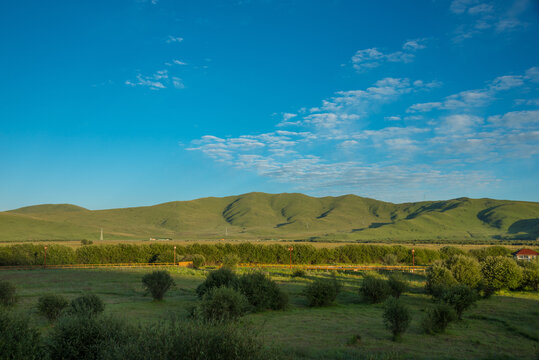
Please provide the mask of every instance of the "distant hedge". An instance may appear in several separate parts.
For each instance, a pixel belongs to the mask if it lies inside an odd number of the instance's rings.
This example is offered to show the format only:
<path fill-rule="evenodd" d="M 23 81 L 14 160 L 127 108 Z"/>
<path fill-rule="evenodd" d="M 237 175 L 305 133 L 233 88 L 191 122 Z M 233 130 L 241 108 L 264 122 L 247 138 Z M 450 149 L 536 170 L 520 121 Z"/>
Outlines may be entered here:
<path fill-rule="evenodd" d="M 168 244 L 129 245 L 129 244 L 83 246 L 76 249 L 61 245 L 49 245 L 47 252 L 47 264 L 89 264 L 173 262 L 174 251 L 172 243 Z M 346 263 L 360 264 L 381 263 L 387 254 L 395 254 L 399 263 L 411 265 L 412 261 L 411 249 L 400 245 L 391 246 L 381 245 L 348 245 L 332 248 L 317 248 L 308 244 L 295 244 L 292 254 L 292 260 L 294 264 L 323 264 Z M 289 263 L 288 245 L 273 244 L 267 245 L 247 243 L 233 244 L 195 244 L 185 246 L 176 245 L 176 252 L 178 259 L 196 254 L 203 255 L 207 264 L 220 264 L 226 256 L 233 254 L 239 258 L 240 262 L 253 263 L 276 263 L 285 264 Z M 0 265 L 42 265 L 44 261 L 44 249 L 42 245 L 30 244 L 0 246 Z M 427 265 L 446 257 L 445 250 L 435 250 L 420 248 L 415 248 L 415 265 Z M 466 255 L 482 258 L 489 250 L 476 253 L 471 252 Z M 507 248 L 496 247 L 495 252 L 511 253 Z"/>

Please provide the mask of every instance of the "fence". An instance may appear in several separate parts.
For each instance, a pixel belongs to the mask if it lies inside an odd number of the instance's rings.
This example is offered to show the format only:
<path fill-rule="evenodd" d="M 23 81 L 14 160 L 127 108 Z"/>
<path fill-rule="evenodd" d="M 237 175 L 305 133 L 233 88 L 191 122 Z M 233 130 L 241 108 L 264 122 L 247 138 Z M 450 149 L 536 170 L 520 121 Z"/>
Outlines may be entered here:
<path fill-rule="evenodd" d="M 374 265 L 300 265 L 270 264 L 260 264 L 244 263 L 238 265 L 239 267 L 250 268 L 271 268 L 292 269 L 315 270 L 327 270 L 325 271 L 334 270 L 357 271 L 366 271 L 370 270 L 375 271 L 383 270 L 390 271 L 425 272 L 429 266 L 396 266 Z"/>
<path fill-rule="evenodd" d="M 106 268 L 134 268 L 157 267 L 170 267 L 175 266 L 192 268 L 194 266 L 190 260 L 186 262 L 170 263 L 127 263 L 105 264 L 73 264 L 51 265 L 34 265 L 12 266 L 0 266 L 0 270 L 17 270 L 40 269 L 83 269 Z"/>

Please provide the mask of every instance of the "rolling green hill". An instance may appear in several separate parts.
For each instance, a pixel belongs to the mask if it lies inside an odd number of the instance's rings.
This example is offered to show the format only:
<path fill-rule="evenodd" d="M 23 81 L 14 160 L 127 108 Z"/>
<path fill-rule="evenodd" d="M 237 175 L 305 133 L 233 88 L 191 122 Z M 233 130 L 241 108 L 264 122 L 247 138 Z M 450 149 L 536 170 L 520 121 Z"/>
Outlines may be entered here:
<path fill-rule="evenodd" d="M 301 194 L 281 194 L 250 193 L 221 198 L 205 198 L 189 201 L 177 201 L 152 206 L 94 211 L 68 204 L 31 206 L 0 213 L 0 241 L 11 241 L 51 239 L 99 239 L 99 232 L 103 227 L 106 239 L 146 239 L 150 237 L 163 237 L 185 240 L 189 239 L 212 240 L 223 238 L 234 239 L 305 239 L 350 241 L 361 240 L 432 240 L 515 239 L 532 240 L 539 237 L 539 203 L 501 200 L 460 198 L 451 200 L 396 204 L 384 202 L 352 195 L 316 198 Z"/>

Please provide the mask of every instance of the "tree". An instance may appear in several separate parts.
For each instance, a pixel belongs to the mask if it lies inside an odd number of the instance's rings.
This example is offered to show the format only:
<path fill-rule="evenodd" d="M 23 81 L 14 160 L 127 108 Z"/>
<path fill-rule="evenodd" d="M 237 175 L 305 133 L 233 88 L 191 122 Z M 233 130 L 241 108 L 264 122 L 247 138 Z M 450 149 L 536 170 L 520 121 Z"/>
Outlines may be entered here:
<path fill-rule="evenodd" d="M 442 296 L 442 301 L 443 301 L 454 308 L 459 320 L 461 320 L 463 311 L 469 308 L 478 300 L 478 293 L 467 285 L 460 284 L 451 287 L 445 290 Z"/>
<path fill-rule="evenodd" d="M 518 287 L 522 280 L 522 270 L 513 259 L 499 256 L 487 256 L 481 266 L 481 271 L 483 278 L 484 287 L 495 290 L 506 289 L 514 289 Z"/>
<path fill-rule="evenodd" d="M 143 286 L 146 288 L 147 293 L 151 293 L 151 294 L 154 299 L 159 301 L 163 299 L 165 293 L 175 284 L 173 279 L 167 271 L 156 271 L 145 275 L 142 279 Z"/>
<path fill-rule="evenodd" d="M 453 276 L 450 270 L 445 267 L 442 264 L 439 263 L 435 264 L 427 270 L 427 274 L 426 289 L 427 293 L 431 294 L 436 298 L 440 297 L 445 289 L 449 287 L 457 284 L 457 282 Z"/>
<path fill-rule="evenodd" d="M 402 304 L 401 304 L 399 300 L 391 296 L 384 304 L 384 314 L 383 312 L 384 323 L 387 329 L 390 330 L 393 336 L 393 341 L 396 341 L 400 339 L 402 333 L 404 333 L 410 324 L 411 318 L 410 312 L 408 308 Z"/>
<path fill-rule="evenodd" d="M 478 261 L 472 257 L 461 255 L 457 255 L 452 257 L 447 261 L 448 267 L 450 269 L 453 276 L 458 283 L 466 285 L 472 288 L 476 288 L 481 280 L 481 267 Z"/>

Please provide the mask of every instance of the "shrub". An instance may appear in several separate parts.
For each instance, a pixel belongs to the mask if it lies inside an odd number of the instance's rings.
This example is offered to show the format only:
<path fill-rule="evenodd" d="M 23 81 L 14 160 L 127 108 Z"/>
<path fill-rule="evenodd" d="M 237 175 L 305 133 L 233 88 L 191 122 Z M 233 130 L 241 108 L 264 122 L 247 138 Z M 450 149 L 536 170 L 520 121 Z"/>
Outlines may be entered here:
<path fill-rule="evenodd" d="M 237 255 L 233 254 L 228 254 L 223 258 L 222 265 L 227 268 L 234 269 L 238 264 L 240 260 L 240 259 Z"/>
<path fill-rule="evenodd" d="M 175 285 L 174 281 L 168 271 L 154 271 L 154 272 L 144 275 L 142 279 L 142 283 L 144 288 L 146 289 L 146 293 L 151 293 L 154 300 L 161 301 L 166 293 L 171 287 Z"/>
<path fill-rule="evenodd" d="M 114 318 L 97 316 L 96 317 L 74 316 L 66 316 L 60 318 L 53 328 L 47 342 L 51 359 L 71 359 L 76 360 L 115 358 L 111 355 L 117 347 L 121 346 L 129 342 L 133 330 L 124 323 Z"/>
<path fill-rule="evenodd" d="M 196 292 L 199 298 L 202 298 L 206 292 L 216 287 L 220 287 L 224 286 L 233 288 L 238 289 L 239 284 L 239 280 L 237 276 L 231 269 L 225 268 L 220 268 L 220 269 L 210 272 L 207 276 L 205 281 L 197 287 Z"/>
<path fill-rule="evenodd" d="M 195 269 L 199 269 L 205 265 L 206 260 L 204 256 L 199 254 L 196 254 L 189 257 L 190 261 L 192 261 L 194 270 Z"/>
<path fill-rule="evenodd" d="M 243 295 L 244 294 L 255 311 L 261 311 L 265 309 L 280 310 L 285 309 L 288 304 L 288 295 L 278 288 L 278 284 L 261 272 L 253 272 L 242 275 L 239 280 L 239 289 Z"/>
<path fill-rule="evenodd" d="M 359 292 L 363 299 L 371 303 L 379 303 L 385 300 L 390 294 L 391 289 L 390 288 L 388 282 L 382 279 L 374 277 L 369 275 L 364 278 L 360 288 Z"/>
<path fill-rule="evenodd" d="M 476 288 L 481 280 L 481 267 L 478 261 L 474 258 L 462 255 L 458 255 L 450 258 L 446 262 L 453 276 L 458 283 L 466 285 L 472 288 Z"/>
<path fill-rule="evenodd" d="M 440 303 L 428 309 L 426 315 L 421 324 L 423 329 L 425 333 L 430 334 L 443 333 L 447 327 L 450 322 L 455 320 L 457 316 L 453 308 L 445 303 Z"/>
<path fill-rule="evenodd" d="M 425 287 L 427 292 L 437 298 L 441 296 L 446 288 L 457 284 L 457 282 L 453 276 L 450 270 L 444 267 L 440 264 L 436 264 L 427 269 L 427 276 L 426 283 Z"/>
<path fill-rule="evenodd" d="M 68 305 L 68 300 L 63 296 L 50 294 L 52 295 L 45 295 L 38 298 L 38 304 L 37 308 L 39 313 L 44 316 L 50 321 L 56 320 L 64 308 L 65 309 Z"/>
<path fill-rule="evenodd" d="M 103 312 L 105 306 L 103 302 L 97 295 L 93 294 L 86 294 L 76 298 L 71 301 L 68 309 L 67 310 L 69 314 L 74 315 L 84 316 L 91 317 L 95 315 L 99 314 Z"/>
<path fill-rule="evenodd" d="M 235 320 L 244 315 L 247 311 L 249 307 L 249 302 L 245 296 L 236 290 L 224 286 L 217 288 L 213 288 L 205 294 L 199 307 L 199 314 L 204 320 L 221 322 L 222 321 Z"/>
<path fill-rule="evenodd" d="M 81 245 L 85 246 L 86 245 L 92 245 L 93 243 L 93 241 L 85 239 L 82 239 L 81 241 Z"/>
<path fill-rule="evenodd" d="M 522 270 L 513 259 L 499 256 L 497 257 L 489 256 L 482 262 L 481 271 L 483 277 L 484 287 L 496 290 L 503 289 L 513 289 L 518 288 L 522 280 Z"/>
<path fill-rule="evenodd" d="M 535 260 L 536 261 L 527 261 L 523 263 L 523 272 L 522 287 L 537 291 L 539 290 L 539 261 Z"/>
<path fill-rule="evenodd" d="M 6 306 L 10 306 L 14 305 L 17 301 L 16 291 L 16 287 L 12 283 L 5 281 L 0 281 L 0 305 Z"/>
<path fill-rule="evenodd" d="M 45 358 L 44 353 L 40 345 L 40 333 L 35 329 L 29 327 L 29 323 L 26 317 L 21 317 L 0 309 L 0 359 L 18 359 L 39 360 Z"/>
<path fill-rule="evenodd" d="M 383 312 L 384 323 L 387 329 L 392 333 L 393 337 L 393 341 L 397 341 L 400 338 L 401 334 L 405 332 L 409 325 L 411 320 L 410 312 L 408 308 L 399 302 L 399 300 L 391 296 L 384 304 L 384 314 Z"/>
<path fill-rule="evenodd" d="M 382 262 L 387 265 L 394 265 L 398 264 L 398 256 L 395 254 L 389 253 L 383 256 L 385 257 L 382 258 Z"/>
<path fill-rule="evenodd" d="M 341 287 L 337 280 L 334 278 L 332 279 L 317 279 L 312 283 L 304 289 L 304 294 L 308 301 L 308 305 L 312 307 L 318 307 L 331 305 L 335 300 L 337 296 L 341 289 Z"/>
<path fill-rule="evenodd" d="M 452 246 L 446 246 L 439 249 L 439 251 L 443 257 L 448 258 L 452 257 L 456 255 L 466 255 L 466 252 L 463 250 L 459 248 Z"/>
<path fill-rule="evenodd" d="M 302 269 L 296 269 L 292 272 L 291 276 L 294 277 L 306 277 L 306 271 Z"/>
<path fill-rule="evenodd" d="M 401 273 L 395 273 L 390 275 L 388 279 L 388 283 L 390 291 L 391 296 L 396 297 L 394 298 L 399 298 L 401 294 L 407 290 L 408 284 L 408 283 L 404 277 Z"/>
<path fill-rule="evenodd" d="M 473 305 L 478 299 L 478 295 L 476 291 L 469 287 L 465 285 L 460 284 L 446 289 L 442 296 L 442 301 L 443 301 L 454 308 L 459 320 L 462 318 L 463 311 L 467 309 Z"/>

